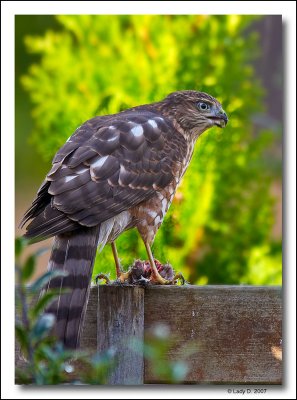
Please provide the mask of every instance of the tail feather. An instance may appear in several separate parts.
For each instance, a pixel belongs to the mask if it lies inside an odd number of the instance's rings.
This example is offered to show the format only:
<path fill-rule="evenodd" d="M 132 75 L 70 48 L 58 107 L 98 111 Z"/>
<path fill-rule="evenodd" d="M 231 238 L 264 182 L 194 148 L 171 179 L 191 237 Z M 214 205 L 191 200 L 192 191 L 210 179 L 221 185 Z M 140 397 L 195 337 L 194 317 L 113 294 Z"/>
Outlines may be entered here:
<path fill-rule="evenodd" d="M 67 217 L 61 212 L 49 204 L 38 215 L 34 216 L 34 218 L 27 227 L 27 233 L 23 236 L 29 239 L 34 238 L 36 241 L 45 239 L 55 235 L 61 234 L 67 232 L 73 231 L 77 229 L 79 230 L 81 226 L 77 222 L 73 221 Z M 26 223 L 26 219 L 22 222 Z M 31 218 L 30 216 L 25 218 Z"/>
<path fill-rule="evenodd" d="M 55 314 L 56 318 L 55 332 L 58 338 L 69 348 L 77 348 L 79 344 L 81 330 L 83 323 L 90 287 L 92 271 L 97 247 L 99 232 L 99 227 L 86 228 L 70 233 L 59 235 L 55 237 L 49 264 L 49 270 L 62 269 L 69 274 L 65 277 L 53 278 L 48 284 L 48 288 L 54 288 L 65 289 L 69 292 L 65 294 L 60 293 L 58 299 L 49 306 L 46 311 Z"/>

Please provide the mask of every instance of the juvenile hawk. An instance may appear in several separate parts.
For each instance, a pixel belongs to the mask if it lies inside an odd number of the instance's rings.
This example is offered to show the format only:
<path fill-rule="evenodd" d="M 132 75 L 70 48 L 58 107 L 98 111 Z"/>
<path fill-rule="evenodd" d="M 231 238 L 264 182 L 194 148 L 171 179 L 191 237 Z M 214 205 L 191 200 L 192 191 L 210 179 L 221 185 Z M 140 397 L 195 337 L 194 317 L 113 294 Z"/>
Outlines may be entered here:
<path fill-rule="evenodd" d="M 62 295 L 47 311 L 52 312 L 56 315 L 56 333 L 67 347 L 78 347 L 80 332 L 87 302 L 94 260 L 97 247 L 103 248 L 106 243 L 110 243 L 114 254 L 117 276 L 121 280 L 125 279 L 125 275 L 121 270 L 115 243 L 116 238 L 124 231 L 136 227 L 144 242 L 153 273 L 151 279 L 163 284 L 170 283 L 160 276 L 155 265 L 150 247 L 169 207 L 183 175 L 187 168 L 192 156 L 195 142 L 204 131 L 213 126 L 225 127 L 228 119 L 219 102 L 209 94 L 193 91 L 180 91 L 169 94 L 163 101 L 131 108 L 114 115 L 100 116 L 90 119 L 77 129 L 53 158 L 53 166 L 39 190 L 36 199 L 23 217 L 22 225 L 32 219 L 27 228 L 26 237 L 41 240 L 55 235 L 48 269 L 65 269 L 68 273 L 68 277 L 52 279 L 48 287 L 71 288 L 71 293 Z"/>

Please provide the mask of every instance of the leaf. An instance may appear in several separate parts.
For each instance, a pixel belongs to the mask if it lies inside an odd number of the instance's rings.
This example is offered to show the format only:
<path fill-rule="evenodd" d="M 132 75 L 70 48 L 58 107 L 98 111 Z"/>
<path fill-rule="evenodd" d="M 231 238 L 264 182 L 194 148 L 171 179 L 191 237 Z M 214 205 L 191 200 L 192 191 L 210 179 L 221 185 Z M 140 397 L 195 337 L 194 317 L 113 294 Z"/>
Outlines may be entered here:
<path fill-rule="evenodd" d="M 91 359 L 91 362 L 93 366 L 97 368 L 101 366 L 102 365 L 107 365 L 111 362 L 115 360 L 116 354 L 116 350 L 115 348 L 111 346 L 106 350 L 100 353 L 96 353 Z"/>
<path fill-rule="evenodd" d="M 35 325 L 32 330 L 31 335 L 33 339 L 41 339 L 51 330 L 54 325 L 55 321 L 55 317 L 53 314 L 47 313 L 41 316 L 37 321 Z"/>
<path fill-rule="evenodd" d="M 28 246 L 29 242 L 29 240 L 27 238 L 23 237 L 18 237 L 16 238 L 15 239 L 15 257 L 18 258 L 22 253 L 25 247 Z"/>
<path fill-rule="evenodd" d="M 63 277 L 68 276 L 68 273 L 66 271 L 60 270 L 56 269 L 58 270 L 49 271 L 44 274 L 34 282 L 34 283 L 31 287 L 31 289 L 33 292 L 41 290 L 51 279 L 58 277 Z"/>
<path fill-rule="evenodd" d="M 23 351 L 27 349 L 28 343 L 28 335 L 24 328 L 20 325 L 18 323 L 15 327 L 15 330 L 16 336 Z"/>
<path fill-rule="evenodd" d="M 49 346 L 45 345 L 41 347 L 42 355 L 48 360 L 53 361 L 57 359 L 57 355 L 55 351 Z"/>
<path fill-rule="evenodd" d="M 23 368 L 16 368 L 15 371 L 16 380 L 16 384 L 20 384 L 25 385 L 23 384 L 29 385 L 27 384 L 32 384 L 32 376 L 31 376 L 29 368 L 25 368 L 25 370 L 23 366 Z"/>
<path fill-rule="evenodd" d="M 17 237 L 15 240 L 15 257 L 18 258 L 21 254 L 25 246 L 27 241 L 22 237 Z"/>
<path fill-rule="evenodd" d="M 188 366 L 185 362 L 181 361 L 177 361 L 173 363 L 172 368 L 172 380 L 175 382 L 179 382 L 185 379 L 187 374 L 189 370 Z"/>
<path fill-rule="evenodd" d="M 35 267 L 35 261 L 36 263 L 35 255 L 32 255 L 28 257 L 21 271 L 21 276 L 23 281 L 25 281 L 29 279 L 32 275 L 34 273 Z"/>

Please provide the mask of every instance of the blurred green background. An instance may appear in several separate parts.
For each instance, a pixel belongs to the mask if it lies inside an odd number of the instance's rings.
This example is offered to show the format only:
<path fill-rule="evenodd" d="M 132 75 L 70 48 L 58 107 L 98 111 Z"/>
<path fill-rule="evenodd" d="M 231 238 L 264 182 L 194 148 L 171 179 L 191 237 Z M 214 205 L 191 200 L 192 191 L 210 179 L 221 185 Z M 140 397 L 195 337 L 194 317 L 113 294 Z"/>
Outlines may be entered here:
<path fill-rule="evenodd" d="M 282 36 L 281 16 L 212 16 L 196 15 L 174 16 L 147 15 L 139 16 L 95 15 L 39 16 L 19 15 L 15 20 L 16 109 L 15 113 L 16 141 L 16 226 L 32 200 L 50 166 L 53 155 L 78 126 L 95 115 L 117 112 L 128 107 L 160 100 L 172 91 L 187 89 L 206 91 L 220 100 L 230 119 L 225 130 L 214 128 L 203 134 L 197 143 L 194 156 L 153 246 L 154 255 L 163 262 L 167 260 L 193 284 L 281 284 L 281 224 Z M 136 231 L 131 230 L 116 240 L 123 265 L 127 267 L 136 258 L 146 258 L 144 247 Z M 97 257 L 94 272 L 110 272 L 114 278 L 114 269 L 111 251 L 108 245 Z M 46 269 L 48 255 L 40 259 L 40 270 Z M 23 232 L 16 228 L 17 236 Z"/>

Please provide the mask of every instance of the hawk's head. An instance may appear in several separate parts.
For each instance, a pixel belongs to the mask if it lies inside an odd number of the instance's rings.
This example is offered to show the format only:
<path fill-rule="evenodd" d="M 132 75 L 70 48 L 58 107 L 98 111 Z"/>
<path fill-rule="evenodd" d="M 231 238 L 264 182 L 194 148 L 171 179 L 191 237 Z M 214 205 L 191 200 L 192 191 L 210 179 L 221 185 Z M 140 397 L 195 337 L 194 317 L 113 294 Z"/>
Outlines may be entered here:
<path fill-rule="evenodd" d="M 175 117 L 183 129 L 193 132 L 198 136 L 212 126 L 225 127 L 228 121 L 228 118 L 220 103 L 213 97 L 206 93 L 189 90 L 179 91 L 169 94 L 164 101 L 168 109 L 170 108 Z"/>

